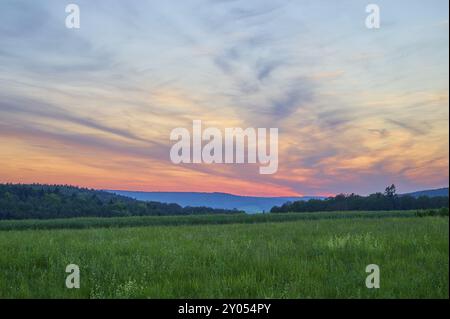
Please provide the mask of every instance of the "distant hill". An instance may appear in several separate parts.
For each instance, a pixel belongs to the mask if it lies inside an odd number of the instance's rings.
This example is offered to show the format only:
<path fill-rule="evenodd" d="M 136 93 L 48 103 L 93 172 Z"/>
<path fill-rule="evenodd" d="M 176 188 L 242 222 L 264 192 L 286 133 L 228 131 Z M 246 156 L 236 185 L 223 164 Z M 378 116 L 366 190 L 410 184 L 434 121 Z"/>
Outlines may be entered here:
<path fill-rule="evenodd" d="M 18 184 L 0 184 L 0 219 L 43 219 L 85 217 L 117 217 L 130 216 L 171 215 L 218 214 L 232 214 L 244 212 L 211 208 L 198 205 L 203 207 L 183 207 L 174 203 L 163 203 L 152 201 L 140 201 L 127 196 L 122 196 L 109 192 L 63 185 L 48 185 L 34 184 L 30 185 Z"/>
<path fill-rule="evenodd" d="M 425 196 L 432 197 L 445 196 L 449 196 L 449 189 L 448 187 L 446 188 L 434 189 L 430 190 L 426 190 L 414 192 L 406 194 L 402 194 L 405 195 L 409 195 L 415 197 Z"/>
<path fill-rule="evenodd" d="M 180 192 L 138 192 L 115 190 L 110 190 L 112 193 L 133 198 L 138 200 L 147 201 L 156 201 L 166 203 L 175 203 L 184 207 L 187 206 L 205 206 L 218 209 L 233 209 L 242 210 L 249 213 L 269 212 L 272 207 L 281 205 L 287 202 L 306 200 L 314 198 L 323 199 L 320 197 L 260 197 L 242 196 L 223 193 Z"/>

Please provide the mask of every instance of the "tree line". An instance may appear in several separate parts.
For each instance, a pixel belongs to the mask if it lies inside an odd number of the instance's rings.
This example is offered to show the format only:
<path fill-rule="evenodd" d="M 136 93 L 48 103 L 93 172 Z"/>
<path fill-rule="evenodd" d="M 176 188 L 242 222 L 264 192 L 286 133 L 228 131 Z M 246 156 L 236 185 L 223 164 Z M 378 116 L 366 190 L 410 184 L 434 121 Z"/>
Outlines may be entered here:
<path fill-rule="evenodd" d="M 335 211 L 380 211 L 403 210 L 430 209 L 436 209 L 449 207 L 449 196 L 438 196 L 434 197 L 424 196 L 415 197 L 408 195 L 397 195 L 395 185 L 391 185 L 385 189 L 384 193 L 379 192 L 368 196 L 362 196 L 354 194 L 340 194 L 334 197 L 330 197 L 322 200 L 318 199 L 311 199 L 307 201 L 302 201 L 288 202 L 280 206 L 276 206 L 271 209 L 271 213 L 300 212 Z"/>
<path fill-rule="evenodd" d="M 207 207 L 181 207 L 180 205 L 155 202 L 146 202 L 102 191 L 65 185 L 17 184 L 0 184 L 0 219 L 43 219 L 85 217 L 107 217 L 179 215 L 222 214 L 244 213 L 236 210 L 215 209 Z"/>

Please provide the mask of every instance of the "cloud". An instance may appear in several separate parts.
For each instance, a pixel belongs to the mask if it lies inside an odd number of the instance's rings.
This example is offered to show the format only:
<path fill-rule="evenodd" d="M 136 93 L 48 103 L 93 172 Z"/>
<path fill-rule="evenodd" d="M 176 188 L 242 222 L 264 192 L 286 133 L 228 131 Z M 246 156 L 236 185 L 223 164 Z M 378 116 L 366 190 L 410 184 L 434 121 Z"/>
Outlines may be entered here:
<path fill-rule="evenodd" d="M 384 188 L 387 180 L 395 179 L 405 188 L 416 188 L 429 183 L 440 184 L 449 174 L 445 172 L 448 143 L 448 31 L 435 25 L 448 19 L 448 2 L 440 1 L 432 5 L 414 0 L 408 14 L 403 14 L 405 2 L 394 3 L 383 1 L 381 5 L 393 13 L 388 24 L 374 34 L 363 28 L 364 11 L 354 1 L 330 4 L 319 1 L 292 1 L 188 0 L 177 3 L 149 1 L 78 1 L 82 11 L 81 30 L 69 30 L 64 27 L 65 4 L 60 1 L 2 0 L 0 4 L 0 136 L 4 146 L 0 152 L 0 180 L 6 176 L 23 176 L 19 169 L 26 168 L 52 177 L 28 155 L 45 158 L 49 164 L 55 158 L 61 159 L 61 176 L 77 178 L 83 170 L 86 181 L 94 180 L 83 167 L 106 167 L 95 178 L 105 174 L 109 180 L 149 189 L 162 185 L 180 190 L 205 190 L 243 192 L 312 194 L 351 191 L 366 193 Z M 211 165 L 173 166 L 168 159 L 170 129 L 181 126 L 189 127 L 194 118 L 218 127 L 278 127 L 280 132 L 279 173 L 273 176 L 260 176 L 252 165 Z M 21 167 L 6 159 L 11 157 L 20 158 Z M 216 183 L 204 183 L 209 178 Z"/>
<path fill-rule="evenodd" d="M 407 123 L 397 120 L 391 119 L 387 119 L 386 121 L 395 125 L 405 130 L 414 135 L 424 135 L 427 133 L 427 129 L 422 127 L 418 127 L 417 124 L 415 125 L 411 123 Z"/>
<path fill-rule="evenodd" d="M 276 98 L 271 101 L 271 114 L 275 120 L 281 120 L 291 115 L 300 108 L 313 101 L 314 95 L 313 89 L 314 87 L 312 83 L 306 79 L 300 79 L 295 81 L 288 87 L 282 93 L 280 97 Z"/>
<path fill-rule="evenodd" d="M 154 142 L 142 138 L 126 130 L 107 126 L 91 118 L 77 116 L 55 106 L 29 99 L 21 98 L 8 99 L 2 95 L 0 103 L 0 113 L 20 114 L 23 121 L 37 117 L 42 117 L 46 119 L 57 123 L 61 125 L 67 122 L 80 125 L 85 127 L 114 135 L 131 140 L 153 144 Z"/>
<path fill-rule="evenodd" d="M 278 61 L 265 61 L 263 60 L 258 62 L 256 66 L 257 72 L 257 78 L 260 82 L 267 78 L 278 68 L 284 64 Z"/>
<path fill-rule="evenodd" d="M 389 131 L 386 129 L 368 129 L 369 131 L 370 132 L 382 138 L 390 137 L 389 136 Z"/>

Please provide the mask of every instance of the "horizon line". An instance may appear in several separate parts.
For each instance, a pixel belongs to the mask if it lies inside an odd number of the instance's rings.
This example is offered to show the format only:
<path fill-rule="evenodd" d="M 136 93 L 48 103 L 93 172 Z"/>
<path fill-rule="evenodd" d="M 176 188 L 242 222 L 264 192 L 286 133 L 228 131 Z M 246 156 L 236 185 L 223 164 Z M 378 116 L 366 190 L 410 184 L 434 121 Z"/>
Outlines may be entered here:
<path fill-rule="evenodd" d="M 306 195 L 302 194 L 292 195 L 275 196 L 253 195 L 249 195 L 215 191 L 211 192 L 205 191 L 177 191 L 145 190 L 121 189 L 117 189 L 99 188 L 79 185 L 73 184 L 61 184 L 39 183 L 31 183 L 9 182 L 0 182 L 0 185 L 12 184 L 15 185 L 35 185 L 58 186 L 65 186 L 81 188 L 92 189 L 92 190 L 116 192 L 119 191 L 141 193 L 175 193 L 184 194 L 188 193 L 203 194 L 222 194 L 243 197 L 270 198 L 279 198 L 296 197 L 300 198 L 311 197 L 334 197 L 340 194 L 354 194 L 362 196 L 367 196 L 375 193 L 363 194 L 359 194 L 355 192 L 330 193 L 326 193 L 321 195 Z M 424 191 L 437 190 L 441 189 L 450 188 L 448 184 L 447 186 L 426 187 L 419 189 L 398 194 L 406 194 Z"/>

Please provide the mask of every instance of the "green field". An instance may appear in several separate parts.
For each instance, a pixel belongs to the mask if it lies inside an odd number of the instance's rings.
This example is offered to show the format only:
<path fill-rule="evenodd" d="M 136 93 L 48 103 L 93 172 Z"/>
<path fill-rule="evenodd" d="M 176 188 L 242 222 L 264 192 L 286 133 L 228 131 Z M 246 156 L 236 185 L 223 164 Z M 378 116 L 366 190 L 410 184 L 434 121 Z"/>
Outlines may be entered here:
<path fill-rule="evenodd" d="M 449 228 L 448 217 L 417 217 L 415 212 L 398 212 L 354 213 L 332 213 L 261 215 L 158 217 L 142 217 L 119 219 L 86 219 L 35 221 L 0 221 L 0 297 L 5 298 L 317 298 L 448 298 L 449 278 Z M 65 266 L 72 263 L 79 265 L 81 270 L 81 289 L 67 289 L 65 285 Z M 378 264 L 381 271 L 381 289 L 368 289 L 365 285 L 366 274 L 365 269 L 368 264 Z"/>

